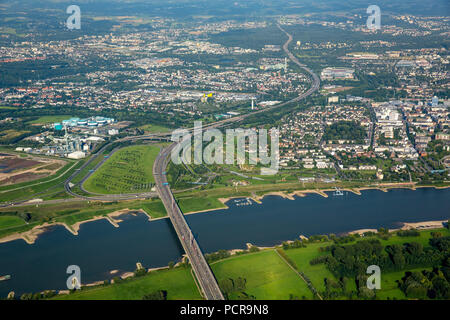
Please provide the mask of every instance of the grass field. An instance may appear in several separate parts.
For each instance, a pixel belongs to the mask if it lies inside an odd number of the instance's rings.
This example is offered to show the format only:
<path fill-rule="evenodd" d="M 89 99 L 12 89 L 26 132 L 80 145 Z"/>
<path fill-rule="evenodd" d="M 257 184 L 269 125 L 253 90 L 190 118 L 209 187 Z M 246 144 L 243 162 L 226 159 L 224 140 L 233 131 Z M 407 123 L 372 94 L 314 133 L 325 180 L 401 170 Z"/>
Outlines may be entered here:
<path fill-rule="evenodd" d="M 322 247 L 332 244 L 328 242 L 329 243 L 318 243 L 308 244 L 306 248 L 300 248 L 285 250 L 285 252 L 290 259 L 296 263 L 298 270 L 304 272 L 311 281 L 316 289 L 321 292 L 325 290 L 324 282 L 324 278 L 328 278 L 335 279 L 333 275 L 327 268 L 325 264 L 310 265 L 309 261 L 316 257 L 327 254 L 323 252 L 319 252 L 317 248 Z"/>
<path fill-rule="evenodd" d="M 171 131 L 169 128 L 157 125 L 152 124 L 148 124 L 140 127 L 138 128 L 145 131 L 145 133 L 165 133 Z"/>
<path fill-rule="evenodd" d="M 202 198 L 200 202 L 198 198 L 184 198 L 179 201 L 179 205 L 183 213 L 189 213 L 206 210 L 223 209 L 227 208 L 224 204 L 215 198 Z"/>
<path fill-rule="evenodd" d="M 225 279 L 236 279 L 240 277 L 246 280 L 245 294 L 255 297 L 256 299 L 283 300 L 289 299 L 291 295 L 297 298 L 303 298 L 314 299 L 313 294 L 297 273 L 279 256 L 275 250 L 269 249 L 262 251 L 233 256 L 210 264 L 219 283 Z M 176 268 L 171 270 L 163 270 L 151 273 L 143 277 L 135 278 L 117 284 L 84 289 L 80 292 L 69 295 L 59 296 L 55 299 L 91 300 L 102 299 L 141 299 L 145 294 L 160 290 L 167 290 L 169 299 L 201 299 L 189 269 Z M 324 291 L 324 278 L 330 278 L 335 279 L 334 275 L 322 264 L 311 266 L 308 262 L 314 258 L 328 253 L 322 253 L 318 249 L 332 244 L 332 241 L 316 243 L 309 243 L 306 248 L 289 249 L 284 251 L 289 258 L 294 262 L 299 271 L 303 272 L 312 282 L 314 286 L 320 293 Z M 404 275 L 406 271 L 420 271 L 431 268 L 420 267 L 422 268 L 405 268 L 404 270 L 385 273 L 381 274 L 381 289 L 376 292 L 377 299 L 406 299 L 405 295 L 398 287 L 398 282 Z M 383 240 L 384 245 L 410 242 L 414 239 L 426 245 L 433 232 L 440 231 L 444 236 L 450 234 L 447 229 L 421 231 L 420 237 L 401 237 L 394 235 L 388 240 Z M 350 281 L 347 285 L 347 292 L 356 292 L 356 286 L 354 281 Z M 230 294 L 229 299 L 234 300 L 240 299 L 240 292 L 234 292 Z M 346 299 L 342 296 L 337 299 Z M 358 299 L 354 295 L 352 299 Z"/>
<path fill-rule="evenodd" d="M 88 191 L 95 193 L 105 194 L 138 193 L 149 191 L 153 187 L 154 179 L 152 172 L 153 164 L 158 154 L 160 149 L 159 145 L 153 145 L 151 146 L 132 146 L 124 148 L 116 152 L 95 172 L 94 172 L 84 184 L 84 188 Z"/>
<path fill-rule="evenodd" d="M 73 116 L 67 115 L 57 115 L 53 116 L 43 116 L 35 120 L 27 122 L 30 124 L 48 124 L 56 122 L 60 122 L 63 120 L 69 119 Z"/>
<path fill-rule="evenodd" d="M 62 295 L 55 297 L 55 299 L 68 300 L 141 300 L 144 295 L 160 290 L 166 290 L 168 299 L 172 300 L 183 299 L 202 299 L 189 268 L 174 268 L 176 269 L 166 270 L 154 271 L 147 275 L 129 280 L 124 281 L 116 284 L 104 286 L 96 288 L 87 288 L 75 293 L 68 295 Z"/>
<path fill-rule="evenodd" d="M 257 299 L 268 299 L 272 300 L 283 299 L 289 299 L 290 294 L 300 298 L 304 296 L 310 299 L 314 298 L 311 291 L 308 288 L 306 284 L 277 254 L 274 250 L 267 250 L 263 251 L 239 256 L 234 256 L 230 258 L 211 264 L 212 269 L 219 282 L 224 279 L 229 278 L 235 279 L 241 277 L 247 279 L 245 292 L 249 295 L 253 295 Z M 236 299 L 237 295 L 233 293 L 229 298 Z"/>
<path fill-rule="evenodd" d="M 14 216 L 0 216 L 0 229 L 15 227 L 24 225 L 25 224 L 24 220 L 18 217 Z"/>
<path fill-rule="evenodd" d="M 414 272 L 414 271 L 431 270 L 431 268 L 417 268 L 415 269 L 406 269 L 401 271 L 386 273 L 381 275 L 381 289 L 376 291 L 376 297 L 383 300 L 392 299 L 406 299 L 405 295 L 398 286 L 398 281 L 405 276 L 405 272 L 409 271 Z"/>

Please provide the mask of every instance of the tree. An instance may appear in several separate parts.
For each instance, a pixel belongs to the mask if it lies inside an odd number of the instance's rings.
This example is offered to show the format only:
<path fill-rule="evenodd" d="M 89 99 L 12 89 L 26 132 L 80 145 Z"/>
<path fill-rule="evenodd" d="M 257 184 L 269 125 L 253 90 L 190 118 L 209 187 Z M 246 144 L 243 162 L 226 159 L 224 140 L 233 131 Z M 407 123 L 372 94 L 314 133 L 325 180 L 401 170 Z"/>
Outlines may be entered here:
<path fill-rule="evenodd" d="M 219 282 L 219 287 L 221 288 L 222 292 L 228 296 L 230 294 L 234 291 L 234 284 L 232 279 L 228 278 L 226 279 L 224 279 Z"/>
<path fill-rule="evenodd" d="M 423 245 L 419 243 L 415 242 L 410 243 L 406 244 L 406 250 L 412 255 L 419 255 L 423 253 Z"/>
<path fill-rule="evenodd" d="M 246 279 L 239 277 L 234 281 L 234 289 L 237 291 L 244 291 L 246 288 Z"/>
<path fill-rule="evenodd" d="M 167 291 L 163 290 L 159 290 L 154 292 L 153 292 L 143 296 L 142 300 L 167 300 Z"/>

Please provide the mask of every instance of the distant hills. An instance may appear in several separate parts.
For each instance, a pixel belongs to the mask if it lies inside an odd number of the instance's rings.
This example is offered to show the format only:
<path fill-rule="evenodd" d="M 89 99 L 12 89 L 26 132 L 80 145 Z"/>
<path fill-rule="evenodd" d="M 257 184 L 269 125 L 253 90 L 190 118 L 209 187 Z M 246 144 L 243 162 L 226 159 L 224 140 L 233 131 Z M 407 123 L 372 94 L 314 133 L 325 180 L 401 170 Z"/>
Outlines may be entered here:
<path fill-rule="evenodd" d="M 336 12 L 365 14 L 366 9 L 371 3 L 379 6 L 383 12 L 397 14 L 431 15 L 444 16 L 450 16 L 450 2 L 446 0 L 407 0 L 380 0 L 376 1 L 358 0 L 314 0 L 204 0 L 79 0 L 75 1 L 71 0 L 3 0 L 0 8 L 10 8 L 14 10 L 21 9 L 25 10 L 35 8 L 59 8 L 63 5 L 77 4 L 83 7 L 83 11 L 91 14 L 104 15 L 136 15 L 175 16 L 183 17 L 197 15 L 244 16 L 253 16 L 276 15 Z"/>

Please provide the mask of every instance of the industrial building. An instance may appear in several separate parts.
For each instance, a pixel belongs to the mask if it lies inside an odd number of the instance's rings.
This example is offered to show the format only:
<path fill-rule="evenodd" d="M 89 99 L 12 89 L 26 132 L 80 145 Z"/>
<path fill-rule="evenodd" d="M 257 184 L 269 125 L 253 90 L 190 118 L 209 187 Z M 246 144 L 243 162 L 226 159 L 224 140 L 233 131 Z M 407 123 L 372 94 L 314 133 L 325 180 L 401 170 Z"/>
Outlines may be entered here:
<path fill-rule="evenodd" d="M 321 76 L 322 80 L 337 80 L 354 79 L 354 69 L 349 68 L 335 67 L 328 67 L 324 69 L 323 69 L 321 73 Z"/>

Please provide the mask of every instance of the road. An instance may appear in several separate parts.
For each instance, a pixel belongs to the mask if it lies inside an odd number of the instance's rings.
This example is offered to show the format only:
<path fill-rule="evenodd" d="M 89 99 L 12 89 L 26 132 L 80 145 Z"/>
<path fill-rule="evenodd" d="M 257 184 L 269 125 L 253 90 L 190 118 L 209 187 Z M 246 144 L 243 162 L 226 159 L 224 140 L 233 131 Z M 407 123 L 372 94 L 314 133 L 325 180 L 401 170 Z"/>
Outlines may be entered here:
<path fill-rule="evenodd" d="M 209 300 L 223 300 L 224 298 L 213 274 L 189 226 L 172 193 L 165 174 L 172 150 L 178 143 L 174 143 L 167 147 L 162 149 L 154 163 L 153 172 L 156 184 L 156 188 L 181 243 L 189 259 L 205 298 Z M 275 106 L 278 107 L 294 102 L 298 101 L 310 95 L 318 89 L 320 85 L 320 80 L 314 72 L 299 62 L 289 51 L 288 46 L 292 40 L 292 36 L 285 31 L 279 25 L 279 27 L 289 38 L 283 47 L 291 60 L 299 66 L 311 74 L 313 78 L 313 83 L 310 89 L 296 98 L 285 103 Z M 249 115 L 243 115 L 212 124 L 210 127 L 217 127 L 222 126 L 227 123 L 240 121 Z M 269 111 L 272 108 L 266 108 L 250 114 Z M 207 130 L 206 126 L 203 130 Z"/>
<path fill-rule="evenodd" d="M 154 163 L 153 172 L 158 192 L 185 252 L 188 257 L 204 296 L 208 300 L 225 300 L 215 278 L 201 250 L 178 205 L 175 200 L 167 181 L 165 171 L 169 161 L 171 151 L 177 145 L 174 143 L 160 152 Z"/>

